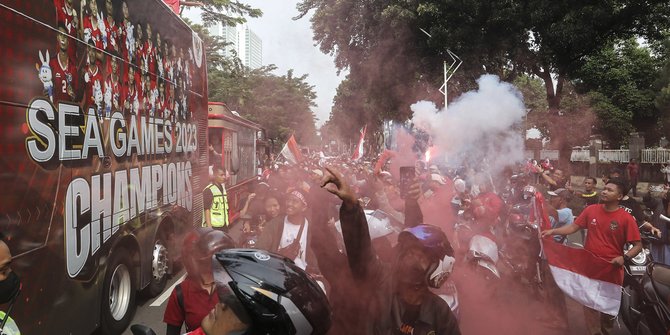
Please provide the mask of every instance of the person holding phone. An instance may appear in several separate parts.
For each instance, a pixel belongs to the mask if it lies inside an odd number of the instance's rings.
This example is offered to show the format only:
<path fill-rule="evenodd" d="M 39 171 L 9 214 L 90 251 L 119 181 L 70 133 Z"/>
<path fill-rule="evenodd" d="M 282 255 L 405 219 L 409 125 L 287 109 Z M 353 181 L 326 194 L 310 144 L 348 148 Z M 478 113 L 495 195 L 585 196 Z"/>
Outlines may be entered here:
<path fill-rule="evenodd" d="M 396 262 L 392 265 L 385 265 L 379 260 L 373 247 L 365 215 L 356 195 L 341 174 L 329 168 L 329 174 L 323 178 L 321 186 L 341 199 L 340 219 L 349 267 L 355 281 L 363 287 L 371 287 L 371 290 L 362 290 L 357 300 L 367 302 L 367 309 L 365 327 L 359 334 L 421 334 L 454 335 L 460 334 L 458 322 L 445 301 L 430 291 L 430 287 L 440 287 L 447 278 L 436 273 L 442 259 L 453 254 L 453 250 L 445 234 L 436 226 L 422 224 L 422 212 L 407 212 L 418 209 L 417 200 L 420 193 L 419 184 L 414 183 L 408 191 L 407 197 L 405 229 L 399 235 L 396 250 Z"/>

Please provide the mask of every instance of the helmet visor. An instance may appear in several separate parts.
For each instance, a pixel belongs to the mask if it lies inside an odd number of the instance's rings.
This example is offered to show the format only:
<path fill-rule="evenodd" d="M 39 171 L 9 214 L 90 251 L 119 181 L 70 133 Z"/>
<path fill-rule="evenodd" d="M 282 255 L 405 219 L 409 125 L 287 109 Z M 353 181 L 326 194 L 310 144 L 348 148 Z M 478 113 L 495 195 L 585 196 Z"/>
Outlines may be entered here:
<path fill-rule="evenodd" d="M 215 256 L 212 256 L 212 269 L 214 281 L 219 301 L 232 309 L 240 320 L 247 325 L 251 325 L 251 319 L 242 304 L 237 295 L 240 293 L 234 281 L 229 274 L 216 258 Z"/>

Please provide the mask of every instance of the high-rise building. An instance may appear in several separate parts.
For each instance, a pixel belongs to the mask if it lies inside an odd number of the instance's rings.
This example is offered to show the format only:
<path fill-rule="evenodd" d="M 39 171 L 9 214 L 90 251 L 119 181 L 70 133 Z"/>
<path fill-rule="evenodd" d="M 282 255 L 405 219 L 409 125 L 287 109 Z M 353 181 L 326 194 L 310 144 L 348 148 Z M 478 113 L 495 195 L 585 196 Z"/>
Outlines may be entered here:
<path fill-rule="evenodd" d="M 233 57 L 235 53 L 244 65 L 252 69 L 258 68 L 262 66 L 262 41 L 246 24 L 233 27 L 218 23 L 208 29 L 210 34 L 221 37 L 227 44 L 222 53 L 224 57 Z"/>
<path fill-rule="evenodd" d="M 224 25 L 222 23 L 218 23 L 213 26 L 208 28 L 210 35 L 221 37 L 227 44 L 225 48 L 221 51 L 224 57 L 233 57 L 238 51 L 238 31 L 237 27 L 232 27 Z"/>
<path fill-rule="evenodd" d="M 262 66 L 262 40 L 246 25 L 242 25 L 238 31 L 239 33 L 238 40 L 239 42 L 238 53 L 244 65 L 252 69 L 256 69 Z"/>

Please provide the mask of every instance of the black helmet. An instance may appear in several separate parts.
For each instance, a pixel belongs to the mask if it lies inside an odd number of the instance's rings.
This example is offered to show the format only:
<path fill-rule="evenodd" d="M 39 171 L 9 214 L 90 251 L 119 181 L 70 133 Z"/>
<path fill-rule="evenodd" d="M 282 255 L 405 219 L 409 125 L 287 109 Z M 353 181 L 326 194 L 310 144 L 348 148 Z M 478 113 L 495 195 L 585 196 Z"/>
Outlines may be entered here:
<path fill-rule="evenodd" d="M 210 259 L 215 253 L 221 250 L 235 247 L 235 243 L 233 239 L 224 232 L 207 227 L 199 227 L 188 233 L 184 236 L 182 252 L 182 258 L 188 274 L 196 274 L 199 270 L 197 265 L 198 261 Z"/>
<path fill-rule="evenodd" d="M 426 252 L 430 255 L 432 261 L 426 273 L 426 278 L 430 287 L 439 288 L 444 283 L 453 269 L 454 256 L 454 251 L 448 240 L 445 233 L 437 226 L 423 224 L 413 227 L 404 229 L 398 236 L 398 243 L 401 249 L 413 243 L 417 243 L 421 245 Z"/>
<path fill-rule="evenodd" d="M 241 321 L 250 326 L 248 334 L 325 334 L 331 326 L 331 311 L 326 295 L 312 278 L 290 260 L 282 256 L 264 251 L 251 249 L 228 249 L 215 254 L 212 260 L 212 268 L 220 301 L 231 307 Z"/>

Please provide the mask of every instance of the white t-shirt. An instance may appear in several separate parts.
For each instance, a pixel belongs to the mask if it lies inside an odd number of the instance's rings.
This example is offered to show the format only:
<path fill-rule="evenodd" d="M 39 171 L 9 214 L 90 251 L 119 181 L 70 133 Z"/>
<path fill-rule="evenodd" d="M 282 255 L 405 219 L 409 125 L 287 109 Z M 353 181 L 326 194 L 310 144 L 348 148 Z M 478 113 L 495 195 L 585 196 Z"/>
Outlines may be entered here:
<path fill-rule="evenodd" d="M 296 238 L 300 230 L 300 225 L 294 224 L 289 221 L 287 216 L 285 216 L 283 229 L 281 238 L 279 248 L 284 248 L 290 245 Z M 294 263 L 298 266 L 304 270 L 307 267 L 306 260 L 307 236 L 308 232 L 308 222 L 306 218 L 303 230 L 300 241 L 300 250 L 296 259 L 294 259 Z"/>

